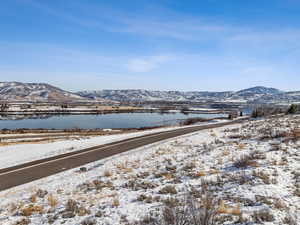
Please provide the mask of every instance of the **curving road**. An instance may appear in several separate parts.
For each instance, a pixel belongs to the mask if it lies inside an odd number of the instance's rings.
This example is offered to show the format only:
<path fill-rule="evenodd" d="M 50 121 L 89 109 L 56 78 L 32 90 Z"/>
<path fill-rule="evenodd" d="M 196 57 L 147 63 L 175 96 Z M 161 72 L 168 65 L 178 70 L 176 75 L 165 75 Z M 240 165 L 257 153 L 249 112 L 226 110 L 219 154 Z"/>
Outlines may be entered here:
<path fill-rule="evenodd" d="M 99 160 L 121 153 L 150 144 L 171 138 L 202 130 L 215 128 L 233 124 L 239 123 L 245 120 L 245 118 L 243 119 L 221 123 L 218 124 L 202 125 L 185 128 L 180 128 L 175 130 L 156 133 L 107 144 L 85 149 L 78 151 L 52 157 L 4 169 L 0 169 L 0 191 L 1 191 L 20 185 L 45 177 L 64 171 L 74 168 Z"/>

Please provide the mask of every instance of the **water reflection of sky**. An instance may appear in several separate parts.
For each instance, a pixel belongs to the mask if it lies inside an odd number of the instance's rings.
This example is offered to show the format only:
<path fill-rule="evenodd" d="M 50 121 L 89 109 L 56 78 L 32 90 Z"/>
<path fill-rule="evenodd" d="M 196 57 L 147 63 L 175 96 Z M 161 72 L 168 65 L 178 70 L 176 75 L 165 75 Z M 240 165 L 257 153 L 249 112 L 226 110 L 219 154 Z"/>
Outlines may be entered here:
<path fill-rule="evenodd" d="M 135 128 L 151 126 L 170 125 L 175 124 L 182 120 L 189 118 L 201 117 L 202 118 L 212 118 L 216 117 L 227 116 L 223 114 L 191 114 L 173 113 L 169 114 L 149 113 L 124 113 L 120 114 L 115 114 L 93 115 L 80 115 L 54 116 L 50 117 L 29 119 L 15 120 L 0 120 L 0 130 L 5 128 L 10 129 L 26 128 L 33 129 L 41 128 L 48 129 L 54 128 L 55 129 L 63 129 L 80 128 L 84 129 L 107 128 Z"/>

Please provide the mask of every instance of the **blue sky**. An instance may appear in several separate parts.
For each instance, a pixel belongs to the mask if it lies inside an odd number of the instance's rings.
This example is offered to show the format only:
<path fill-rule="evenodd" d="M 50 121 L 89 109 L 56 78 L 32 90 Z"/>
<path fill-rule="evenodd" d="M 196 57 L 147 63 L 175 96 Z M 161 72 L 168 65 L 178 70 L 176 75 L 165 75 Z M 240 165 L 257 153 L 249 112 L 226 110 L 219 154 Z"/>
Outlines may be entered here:
<path fill-rule="evenodd" d="M 0 8 L 0 81 L 47 82 L 69 90 L 120 89 L 181 90 L 208 90 L 212 91 L 235 90 L 259 85 L 270 86 L 285 90 L 300 90 L 300 0 L 135 0 L 2 0 Z"/>

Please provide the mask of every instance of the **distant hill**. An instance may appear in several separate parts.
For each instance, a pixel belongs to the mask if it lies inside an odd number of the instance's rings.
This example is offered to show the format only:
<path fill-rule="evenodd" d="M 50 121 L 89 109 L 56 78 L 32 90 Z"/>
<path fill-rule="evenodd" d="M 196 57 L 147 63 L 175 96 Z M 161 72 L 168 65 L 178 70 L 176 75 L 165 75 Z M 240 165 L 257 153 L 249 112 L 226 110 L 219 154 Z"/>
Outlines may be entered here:
<path fill-rule="evenodd" d="M 300 91 L 286 92 L 277 89 L 260 86 L 249 88 L 234 92 L 232 91 L 219 92 L 199 91 L 189 91 L 185 92 L 181 91 L 156 91 L 136 89 L 134 90 L 109 90 L 85 91 L 73 93 L 45 83 L 32 83 L 10 82 L 0 82 L 0 100 L 17 101 L 31 101 L 54 102 L 98 101 L 105 102 L 113 101 L 116 102 L 134 102 L 157 101 L 189 101 L 194 102 L 198 101 L 233 102 L 258 103 L 273 103 L 300 102 Z"/>
<path fill-rule="evenodd" d="M 78 95 L 74 93 L 69 92 L 45 83 L 32 83 L 10 82 L 0 82 L 0 100 L 17 101 L 44 101 L 55 102 L 78 101 L 83 101 L 88 99 Z"/>
<path fill-rule="evenodd" d="M 275 95 L 283 93 L 283 92 L 277 89 L 273 88 L 269 88 L 261 86 L 256 86 L 258 87 L 254 87 L 246 89 L 241 90 L 235 93 L 240 96 L 245 96 L 262 95 Z"/>
<path fill-rule="evenodd" d="M 231 91 L 219 92 L 215 92 L 195 91 L 191 92 L 171 91 L 164 91 L 134 90 L 109 90 L 89 91 L 77 92 L 81 96 L 91 98 L 102 98 L 117 101 L 123 102 L 142 101 L 227 101 L 255 103 L 261 103 L 276 102 L 277 100 L 286 101 L 300 101 L 300 92 L 284 92 L 274 88 L 270 88 L 259 86 L 245 89 L 235 92 Z"/>
<path fill-rule="evenodd" d="M 111 90 L 89 91 L 85 91 L 76 93 L 82 96 L 92 98 L 98 97 L 111 100 L 123 102 L 138 101 L 197 101 L 202 99 L 206 99 L 213 98 L 223 99 L 231 95 L 232 92 L 192 92 L 170 91 L 156 91 L 142 90 L 139 89 L 135 90 Z"/>

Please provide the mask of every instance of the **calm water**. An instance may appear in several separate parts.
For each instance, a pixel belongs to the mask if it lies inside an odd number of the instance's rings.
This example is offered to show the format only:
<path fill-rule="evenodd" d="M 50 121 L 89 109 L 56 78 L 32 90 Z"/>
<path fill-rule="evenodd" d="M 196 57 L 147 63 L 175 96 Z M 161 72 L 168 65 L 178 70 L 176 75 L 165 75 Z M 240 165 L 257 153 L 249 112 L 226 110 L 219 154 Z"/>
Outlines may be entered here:
<path fill-rule="evenodd" d="M 172 125 L 177 123 L 184 119 L 197 117 L 206 118 L 213 118 L 223 116 L 227 116 L 223 114 L 191 114 L 185 115 L 181 113 L 164 114 L 154 113 L 123 113 L 121 114 L 90 115 L 76 115 L 54 116 L 48 118 L 13 120 L 0 120 L 0 129 L 14 129 L 23 128 L 36 129 L 40 128 L 49 129 L 53 128 L 56 129 L 63 129 L 80 128 L 84 129 L 107 128 L 136 128 L 153 126 L 168 125 Z"/>

